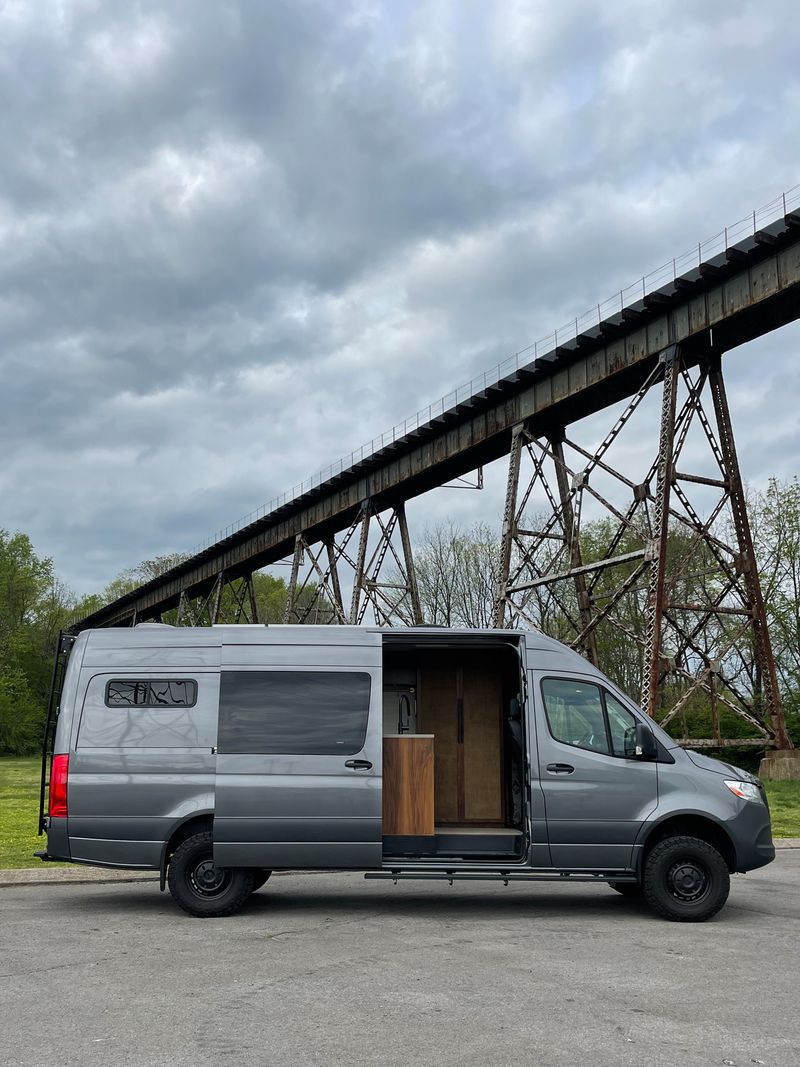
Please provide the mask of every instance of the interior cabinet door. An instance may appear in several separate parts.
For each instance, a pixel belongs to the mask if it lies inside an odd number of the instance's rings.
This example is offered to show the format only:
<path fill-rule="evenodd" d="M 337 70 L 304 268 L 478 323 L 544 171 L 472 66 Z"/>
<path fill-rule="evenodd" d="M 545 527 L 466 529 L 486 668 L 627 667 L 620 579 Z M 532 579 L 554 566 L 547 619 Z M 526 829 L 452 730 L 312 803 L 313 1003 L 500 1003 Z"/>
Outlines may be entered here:
<path fill-rule="evenodd" d="M 459 821 L 459 799 L 458 742 L 459 726 L 457 710 L 457 670 L 455 665 L 438 658 L 421 670 L 420 682 L 421 732 L 434 734 L 434 788 L 435 818 L 437 823 L 455 823 Z"/>
<path fill-rule="evenodd" d="M 500 679 L 497 674 L 488 672 L 485 667 L 464 665 L 462 693 L 463 723 L 462 732 L 463 786 L 462 797 L 463 819 L 467 822 L 501 823 L 503 819 L 501 719 L 502 692 Z"/>
<path fill-rule="evenodd" d="M 478 823 L 502 823 L 504 818 L 502 780 L 502 742 L 501 731 L 502 691 L 500 676 L 479 659 L 472 665 L 438 656 L 422 666 L 420 677 L 420 731 L 434 735 L 435 818 L 441 824 Z"/>

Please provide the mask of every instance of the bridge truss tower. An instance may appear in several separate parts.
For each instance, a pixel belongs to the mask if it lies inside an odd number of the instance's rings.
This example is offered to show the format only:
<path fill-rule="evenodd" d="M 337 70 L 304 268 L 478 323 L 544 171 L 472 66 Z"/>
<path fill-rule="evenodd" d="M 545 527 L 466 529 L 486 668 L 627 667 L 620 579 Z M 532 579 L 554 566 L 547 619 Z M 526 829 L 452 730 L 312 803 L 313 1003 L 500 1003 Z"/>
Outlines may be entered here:
<path fill-rule="evenodd" d="M 540 432 L 529 422 L 520 422 L 513 430 L 502 530 L 495 625 L 530 627 L 560 638 L 596 664 L 614 670 L 602 653 L 626 648 L 628 689 L 637 689 L 642 707 L 664 726 L 683 722 L 686 743 L 686 713 L 702 705 L 708 709 L 709 737 L 691 740 L 692 747 L 736 745 L 791 747 L 781 709 L 774 661 L 719 355 L 710 349 L 693 368 L 682 362 L 680 346 L 669 346 L 599 444 L 590 449 L 573 437 L 566 425 Z M 632 449 L 625 444 L 652 393 L 658 397 L 655 453 L 642 459 L 640 432 Z M 588 511 L 602 531 L 601 541 L 587 546 L 581 522 Z M 732 718 L 746 722 L 749 736 L 726 737 L 722 726 Z M 530 522 L 526 518 L 537 489 L 548 505 Z"/>

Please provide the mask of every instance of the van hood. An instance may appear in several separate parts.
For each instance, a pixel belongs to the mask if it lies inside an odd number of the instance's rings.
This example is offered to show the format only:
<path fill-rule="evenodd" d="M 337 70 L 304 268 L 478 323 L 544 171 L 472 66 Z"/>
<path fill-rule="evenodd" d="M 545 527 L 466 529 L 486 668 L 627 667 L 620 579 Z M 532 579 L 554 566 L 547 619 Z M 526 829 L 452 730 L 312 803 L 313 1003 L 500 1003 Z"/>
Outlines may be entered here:
<path fill-rule="evenodd" d="M 685 750 L 687 755 L 695 765 L 702 769 L 731 777 L 732 776 L 739 780 L 760 784 L 760 780 L 750 772 L 727 762 L 707 756 L 699 752 L 689 750 Z"/>

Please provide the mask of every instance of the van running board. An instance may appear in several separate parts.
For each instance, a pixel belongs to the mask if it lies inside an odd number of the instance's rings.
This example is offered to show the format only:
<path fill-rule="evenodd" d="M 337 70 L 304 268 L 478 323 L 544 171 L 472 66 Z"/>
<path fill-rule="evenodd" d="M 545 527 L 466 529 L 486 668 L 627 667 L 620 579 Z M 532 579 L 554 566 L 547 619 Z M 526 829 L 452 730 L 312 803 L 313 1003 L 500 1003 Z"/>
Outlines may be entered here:
<path fill-rule="evenodd" d="M 572 873 L 568 872 L 543 873 L 514 871 L 502 872 L 420 871 L 389 870 L 365 872 L 365 879 L 391 880 L 396 886 L 398 880 L 446 880 L 452 885 L 455 881 L 500 881 L 507 885 L 512 882 L 594 882 L 637 883 L 637 878 L 629 872 L 616 874 Z"/>

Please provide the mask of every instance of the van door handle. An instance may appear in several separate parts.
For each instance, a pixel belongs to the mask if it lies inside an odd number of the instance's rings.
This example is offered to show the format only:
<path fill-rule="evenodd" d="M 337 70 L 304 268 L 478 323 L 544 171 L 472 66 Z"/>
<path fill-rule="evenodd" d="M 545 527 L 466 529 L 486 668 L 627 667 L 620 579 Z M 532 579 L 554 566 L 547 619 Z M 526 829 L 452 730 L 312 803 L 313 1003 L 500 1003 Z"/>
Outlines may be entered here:
<path fill-rule="evenodd" d="M 573 773 L 575 768 L 571 765 L 562 763 L 551 763 L 546 766 L 547 771 L 556 774 L 568 774 Z"/>
<path fill-rule="evenodd" d="M 357 759 L 353 759 L 345 762 L 345 767 L 353 769 L 365 769 L 367 770 L 372 769 L 373 765 L 369 760 Z"/>

